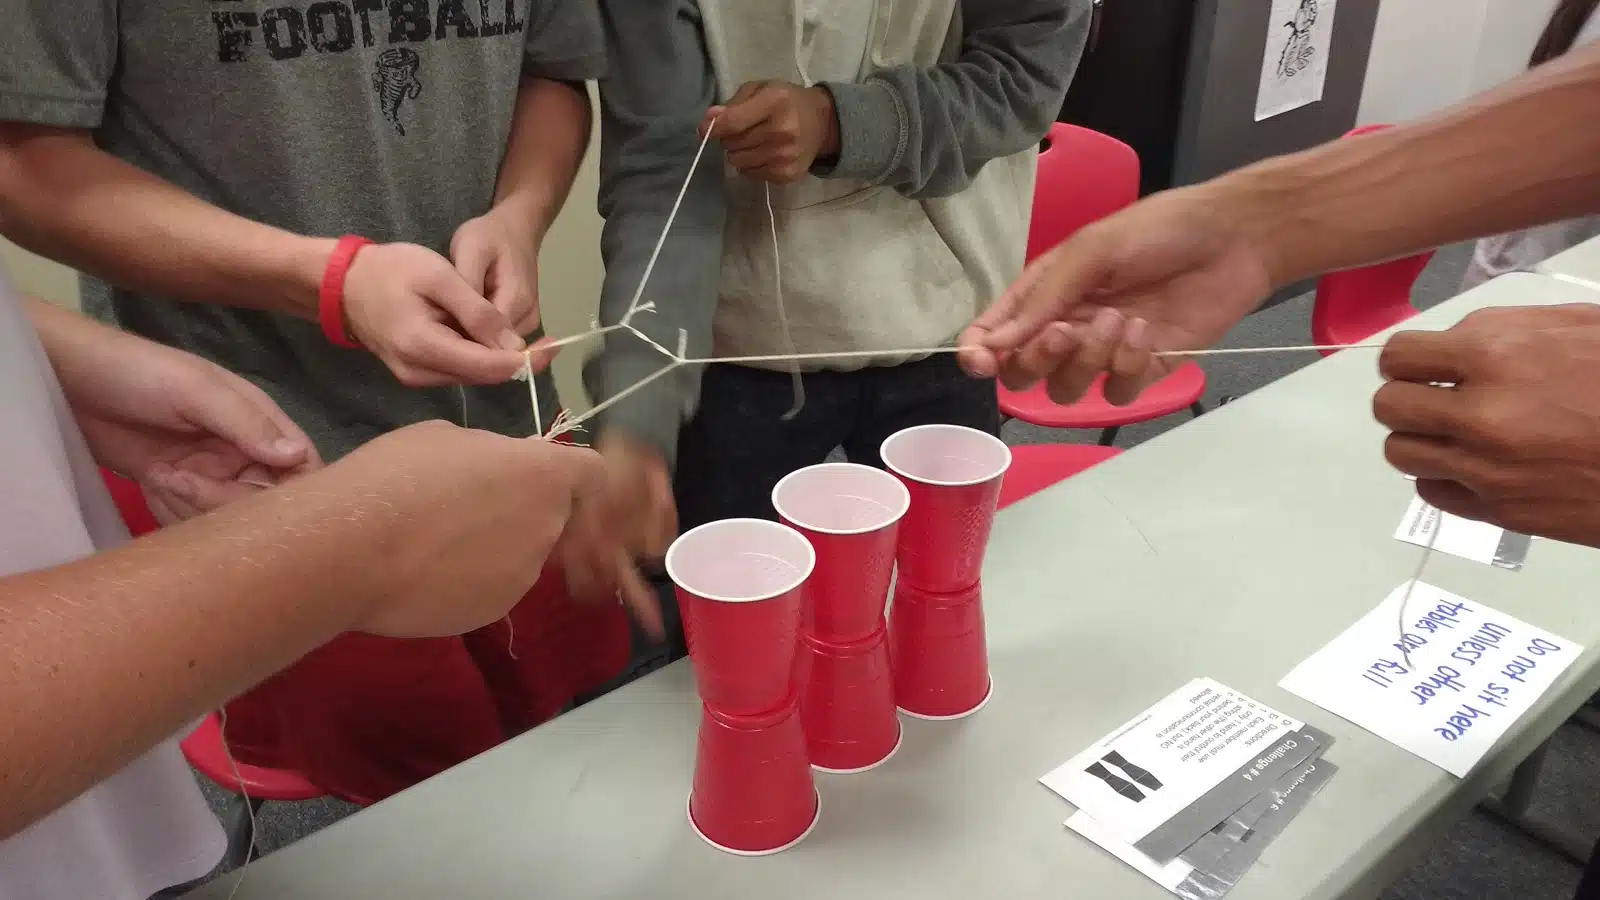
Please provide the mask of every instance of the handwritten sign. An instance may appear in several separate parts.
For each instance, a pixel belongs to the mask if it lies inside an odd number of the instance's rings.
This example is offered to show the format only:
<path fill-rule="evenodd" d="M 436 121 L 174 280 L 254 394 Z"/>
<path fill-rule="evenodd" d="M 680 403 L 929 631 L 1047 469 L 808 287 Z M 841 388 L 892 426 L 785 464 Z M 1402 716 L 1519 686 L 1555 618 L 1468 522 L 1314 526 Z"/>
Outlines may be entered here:
<path fill-rule="evenodd" d="M 1505 614 L 1419 581 L 1408 603 L 1403 634 L 1398 626 L 1405 585 L 1395 589 L 1384 602 L 1287 675 L 1280 686 L 1463 778 L 1517 719 L 1527 711 L 1582 652 L 1581 646 Z"/>

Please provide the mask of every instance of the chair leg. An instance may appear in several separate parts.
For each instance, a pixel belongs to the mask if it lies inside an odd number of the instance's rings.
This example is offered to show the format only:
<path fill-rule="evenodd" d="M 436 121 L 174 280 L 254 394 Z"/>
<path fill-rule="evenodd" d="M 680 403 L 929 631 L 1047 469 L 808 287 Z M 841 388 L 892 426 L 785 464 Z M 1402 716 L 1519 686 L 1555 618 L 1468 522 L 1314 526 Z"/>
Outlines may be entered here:
<path fill-rule="evenodd" d="M 1192 416 L 1197 418 L 1206 412 L 1204 405 L 1199 401 L 1197 401 L 1189 407 L 1192 414 Z"/>
<path fill-rule="evenodd" d="M 1549 749 L 1548 741 L 1537 749 L 1515 769 L 1507 789 L 1501 796 L 1487 798 L 1479 805 L 1480 809 L 1492 818 L 1520 833 L 1549 850 L 1562 856 L 1580 866 L 1587 864 L 1593 843 L 1531 811 L 1532 798 Z"/>
<path fill-rule="evenodd" d="M 1104 429 L 1101 433 L 1098 442 L 1102 446 L 1113 446 L 1121 428 L 1117 426 Z"/>
<path fill-rule="evenodd" d="M 234 797 L 228 804 L 222 817 L 227 840 L 227 847 L 223 862 L 223 870 L 236 870 L 260 855 L 255 846 L 254 815 L 259 813 L 265 801 L 259 798 Z"/>

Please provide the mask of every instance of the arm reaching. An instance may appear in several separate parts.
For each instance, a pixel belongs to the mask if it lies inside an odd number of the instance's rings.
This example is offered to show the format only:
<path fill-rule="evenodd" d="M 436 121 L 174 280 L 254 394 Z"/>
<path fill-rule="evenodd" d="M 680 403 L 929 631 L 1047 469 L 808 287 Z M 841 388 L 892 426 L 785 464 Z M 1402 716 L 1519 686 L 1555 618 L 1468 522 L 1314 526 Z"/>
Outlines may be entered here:
<path fill-rule="evenodd" d="M 1600 46 L 1590 46 L 1525 74 L 1501 87 L 1427 120 L 1267 160 L 1201 184 L 1158 194 L 1082 230 L 1031 264 L 1011 289 L 962 336 L 963 362 L 974 374 L 998 374 L 1014 388 L 1045 380 L 1057 402 L 1076 401 L 1098 373 L 1107 372 L 1106 397 L 1124 403 L 1170 369 L 1150 353 L 1210 347 L 1276 288 L 1324 272 L 1377 262 L 1452 242 L 1600 211 L 1600 132 L 1584 124 L 1600 111 Z"/>
<path fill-rule="evenodd" d="M 380 438 L 327 469 L 123 546 L 70 564 L 0 579 L 0 754 L 0 840 L 14 833 L 111 774 L 190 722 L 348 629 L 398 637 L 456 634 L 499 619 L 533 585 L 577 498 L 593 489 L 600 462 L 590 451 L 428 422 Z"/>

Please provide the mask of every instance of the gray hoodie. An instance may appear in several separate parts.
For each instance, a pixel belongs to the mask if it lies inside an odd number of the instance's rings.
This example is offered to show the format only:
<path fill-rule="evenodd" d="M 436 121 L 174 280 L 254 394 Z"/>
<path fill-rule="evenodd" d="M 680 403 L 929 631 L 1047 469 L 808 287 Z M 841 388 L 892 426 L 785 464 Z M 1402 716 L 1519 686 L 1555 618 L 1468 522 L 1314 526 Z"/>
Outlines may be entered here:
<path fill-rule="evenodd" d="M 1019 273 L 1023 262 L 1038 142 L 1054 120 L 1088 35 L 1091 0 L 601 0 L 611 71 L 602 82 L 601 214 L 607 218 L 601 243 L 607 271 L 601 299 L 601 322 L 611 325 L 624 314 L 698 145 L 697 126 L 709 106 L 727 100 L 744 82 L 771 79 L 826 86 L 833 95 L 840 127 L 840 158 L 796 184 L 771 188 L 790 336 L 798 352 L 884 350 L 884 356 L 808 363 L 807 368 L 843 369 L 902 363 L 909 357 L 893 350 L 946 343 Z M 643 298 L 656 308 L 632 320 L 664 346 L 675 347 L 682 329 L 693 357 L 784 353 L 788 349 L 776 324 L 775 267 L 764 186 L 736 175 L 713 144 L 691 184 Z M 701 367 L 685 366 L 615 406 L 601 421 L 648 442 L 672 458 L 678 427 L 693 411 Z M 586 384 L 599 402 L 659 369 L 666 360 L 634 336 L 617 332 L 586 368 Z"/>

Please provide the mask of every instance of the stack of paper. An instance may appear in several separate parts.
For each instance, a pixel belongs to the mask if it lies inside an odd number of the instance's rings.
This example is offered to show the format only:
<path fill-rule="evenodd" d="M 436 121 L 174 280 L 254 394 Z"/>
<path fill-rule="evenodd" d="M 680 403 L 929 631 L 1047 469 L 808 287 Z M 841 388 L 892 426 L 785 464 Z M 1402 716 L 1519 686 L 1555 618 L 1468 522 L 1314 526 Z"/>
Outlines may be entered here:
<path fill-rule="evenodd" d="M 1193 680 L 1040 780 L 1079 809 L 1065 824 L 1181 897 L 1193 900 L 1213 900 L 1228 893 L 1266 847 L 1334 773 L 1336 767 L 1320 758 L 1332 741 L 1325 733 L 1278 713 L 1208 678 Z"/>
<path fill-rule="evenodd" d="M 1526 560 L 1532 539 L 1527 535 L 1509 531 L 1488 523 L 1466 519 L 1446 513 L 1414 496 L 1394 535 L 1396 539 L 1419 546 L 1429 546 L 1430 539 L 1434 550 L 1464 559 L 1514 571 L 1521 569 Z"/>

